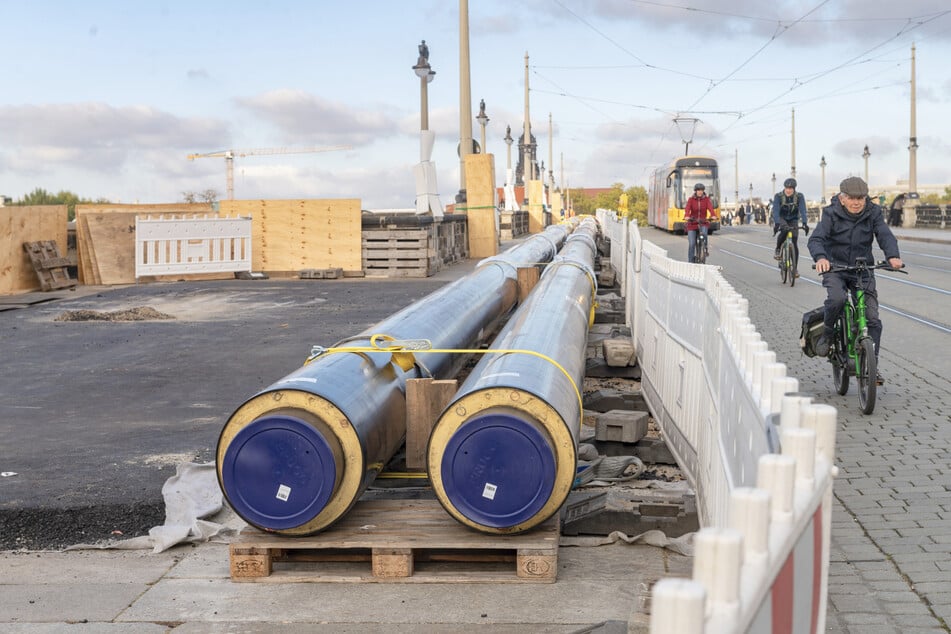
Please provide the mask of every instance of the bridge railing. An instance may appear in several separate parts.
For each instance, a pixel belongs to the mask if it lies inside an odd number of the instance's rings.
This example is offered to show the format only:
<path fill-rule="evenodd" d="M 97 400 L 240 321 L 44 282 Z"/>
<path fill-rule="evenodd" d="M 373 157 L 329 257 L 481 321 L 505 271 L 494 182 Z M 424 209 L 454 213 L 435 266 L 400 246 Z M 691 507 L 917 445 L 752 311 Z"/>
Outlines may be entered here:
<path fill-rule="evenodd" d="M 611 241 L 611 258 L 628 307 L 627 318 L 641 371 L 641 391 L 668 445 L 695 490 L 702 529 L 697 535 L 692 579 L 663 579 L 654 586 L 651 611 L 651 633 L 769 632 L 780 625 L 786 631 L 823 631 L 826 610 L 836 418 L 835 407 L 811 403 L 811 398 L 797 393 L 799 381 L 788 375 L 748 317 L 748 301 L 731 287 L 716 267 L 684 263 L 670 258 L 662 248 L 642 238 L 638 227 L 607 210 L 597 210 L 603 232 Z"/>

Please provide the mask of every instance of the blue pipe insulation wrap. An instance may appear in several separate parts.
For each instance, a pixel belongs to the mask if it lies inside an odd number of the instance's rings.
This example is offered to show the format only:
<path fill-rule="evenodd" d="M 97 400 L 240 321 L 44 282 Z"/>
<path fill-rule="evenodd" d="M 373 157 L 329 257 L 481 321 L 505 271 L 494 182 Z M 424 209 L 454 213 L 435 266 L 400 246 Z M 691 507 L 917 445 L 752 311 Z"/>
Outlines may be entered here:
<path fill-rule="evenodd" d="M 478 363 L 436 423 L 428 447 L 428 472 L 439 502 L 460 522 L 487 533 L 518 533 L 537 526 L 557 512 L 566 499 L 576 475 L 578 437 L 581 421 L 580 391 L 585 369 L 587 336 L 596 290 L 594 271 L 598 225 L 594 219 L 584 219 L 524 303 L 518 309 L 491 346 L 500 354 L 488 354 Z M 511 352 L 505 350 L 529 350 L 543 356 Z"/>
<path fill-rule="evenodd" d="M 387 351 L 324 354 L 248 399 L 232 414 L 219 435 L 216 457 L 219 484 L 230 505 L 250 525 L 283 535 L 310 535 L 328 527 L 347 512 L 401 446 L 406 433 L 405 394 L 406 380 L 423 376 L 416 366 L 404 371 Z M 446 286 L 339 345 L 339 347 L 367 347 L 373 334 L 385 334 L 398 339 L 429 339 L 434 349 L 471 348 L 480 343 L 510 311 L 517 298 L 517 269 L 550 261 L 569 235 L 568 227 L 553 226 L 502 254 L 481 263 L 472 273 Z M 416 352 L 415 360 L 435 378 L 452 378 L 467 361 L 463 354 Z"/>

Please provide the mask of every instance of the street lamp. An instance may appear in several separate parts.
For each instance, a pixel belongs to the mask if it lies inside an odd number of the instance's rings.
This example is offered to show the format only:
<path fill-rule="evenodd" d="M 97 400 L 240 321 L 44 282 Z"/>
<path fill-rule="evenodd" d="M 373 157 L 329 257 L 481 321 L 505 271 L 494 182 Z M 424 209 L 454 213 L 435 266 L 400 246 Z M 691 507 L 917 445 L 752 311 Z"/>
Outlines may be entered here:
<path fill-rule="evenodd" d="M 483 98 L 480 102 L 480 107 L 479 114 L 475 117 L 481 127 L 481 146 L 480 153 L 486 153 L 486 125 L 490 120 L 485 111 L 485 102 Z"/>
<path fill-rule="evenodd" d="M 436 73 L 431 67 L 429 63 L 429 50 L 424 39 L 418 46 L 419 56 L 416 64 L 412 67 L 416 75 L 420 78 L 421 84 L 421 130 L 425 131 L 428 130 L 428 84 L 432 82 Z"/>
<path fill-rule="evenodd" d="M 825 169 L 827 165 L 826 161 L 823 154 L 819 165 L 821 169 L 821 203 L 824 205 L 826 202 L 825 191 L 826 193 L 826 186 Z"/>
<path fill-rule="evenodd" d="M 750 183 L 749 190 L 749 212 L 748 216 L 753 216 L 753 185 L 754 184 Z M 750 217 L 748 221 L 749 224 L 753 224 L 753 218 Z"/>
<path fill-rule="evenodd" d="M 865 180 L 867 186 L 869 182 L 868 161 L 870 154 L 869 150 L 868 145 L 865 145 L 863 153 L 865 173 Z"/>
<path fill-rule="evenodd" d="M 510 125 L 507 125 L 506 130 L 506 134 L 503 140 L 507 146 L 507 169 L 511 170 L 512 166 L 511 147 L 514 141 L 513 137 L 511 135 L 511 129 Z"/>
<path fill-rule="evenodd" d="M 772 179 L 771 177 L 772 183 L 772 191 L 776 193 L 776 177 L 775 173 L 772 173 Z"/>

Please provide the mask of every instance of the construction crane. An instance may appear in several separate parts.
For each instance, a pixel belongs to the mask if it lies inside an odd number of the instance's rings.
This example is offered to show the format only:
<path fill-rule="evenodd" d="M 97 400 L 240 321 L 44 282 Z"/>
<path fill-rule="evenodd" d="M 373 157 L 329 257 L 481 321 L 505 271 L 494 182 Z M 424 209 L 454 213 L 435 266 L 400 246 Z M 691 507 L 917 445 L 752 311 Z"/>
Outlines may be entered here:
<path fill-rule="evenodd" d="M 292 148 L 263 148 L 239 150 L 234 149 L 208 153 L 194 153 L 186 156 L 190 161 L 199 158 L 225 158 L 226 168 L 227 200 L 234 200 L 234 158 L 238 157 L 271 155 L 313 153 L 353 149 L 348 144 L 339 146 Z"/>

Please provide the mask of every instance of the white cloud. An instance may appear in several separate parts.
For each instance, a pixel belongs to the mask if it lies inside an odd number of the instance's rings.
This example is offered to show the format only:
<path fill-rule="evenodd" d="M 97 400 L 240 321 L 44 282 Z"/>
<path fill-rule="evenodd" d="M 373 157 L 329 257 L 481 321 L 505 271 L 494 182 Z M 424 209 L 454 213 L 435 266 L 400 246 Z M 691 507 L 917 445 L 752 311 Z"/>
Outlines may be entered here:
<path fill-rule="evenodd" d="M 254 96 L 234 99 L 239 106 L 255 114 L 278 128 L 287 143 L 310 143 L 366 145 L 377 139 L 394 135 L 400 131 L 399 113 L 394 111 L 391 106 L 383 105 L 373 108 L 358 108 L 339 102 L 333 102 L 301 90 L 281 89 Z"/>

